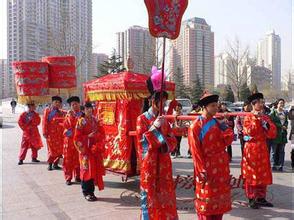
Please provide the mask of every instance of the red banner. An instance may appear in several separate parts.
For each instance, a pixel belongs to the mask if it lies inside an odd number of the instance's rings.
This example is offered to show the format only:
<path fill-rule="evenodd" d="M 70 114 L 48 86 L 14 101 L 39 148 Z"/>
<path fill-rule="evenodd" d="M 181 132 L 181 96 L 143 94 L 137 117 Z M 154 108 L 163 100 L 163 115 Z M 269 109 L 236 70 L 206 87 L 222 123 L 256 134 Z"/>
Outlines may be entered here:
<path fill-rule="evenodd" d="M 147 8 L 149 17 L 149 29 L 152 36 L 157 37 L 165 37 L 171 39 L 175 39 L 178 37 L 180 30 L 182 17 L 186 9 L 188 4 L 188 0 L 145 0 L 145 4 Z"/>
<path fill-rule="evenodd" d="M 47 62 L 49 66 L 49 87 L 52 88 L 60 88 L 58 89 L 67 88 L 75 88 L 77 85 L 77 78 L 76 74 L 75 57 L 73 56 L 61 56 L 55 57 L 51 56 L 53 57 L 43 57 L 42 60 L 43 62 Z"/>
<path fill-rule="evenodd" d="M 17 93 L 20 96 L 44 96 L 49 94 L 48 79 L 48 64 L 43 62 L 27 61 L 21 61 L 17 62 L 13 62 L 12 65 L 13 71 L 15 75 L 15 81 Z"/>

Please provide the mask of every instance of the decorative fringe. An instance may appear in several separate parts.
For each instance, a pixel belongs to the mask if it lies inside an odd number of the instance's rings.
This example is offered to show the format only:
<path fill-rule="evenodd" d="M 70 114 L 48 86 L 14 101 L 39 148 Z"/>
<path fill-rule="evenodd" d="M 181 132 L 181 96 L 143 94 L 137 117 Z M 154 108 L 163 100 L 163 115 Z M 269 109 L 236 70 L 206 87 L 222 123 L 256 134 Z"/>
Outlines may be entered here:
<path fill-rule="evenodd" d="M 146 91 L 127 91 L 123 90 L 119 91 L 112 91 L 106 90 L 108 91 L 102 90 L 97 90 L 95 91 L 91 91 L 87 92 L 86 97 L 87 97 L 89 101 L 111 101 L 127 99 L 133 99 L 138 100 L 148 98 L 150 95 L 150 93 Z M 173 91 L 168 91 L 168 95 L 170 100 L 174 99 L 174 95 L 175 96 Z"/>
<path fill-rule="evenodd" d="M 18 103 L 23 104 L 21 105 L 25 105 L 29 103 L 34 102 L 36 105 L 41 104 L 49 103 L 51 99 L 51 97 L 49 96 L 18 96 Z"/>
<path fill-rule="evenodd" d="M 105 91 L 102 90 L 98 91 L 90 91 L 86 94 L 89 99 L 89 101 L 100 101 L 104 100 L 110 101 L 126 99 L 143 99 L 149 96 L 150 95 L 149 92 L 139 91 L 131 91 L 133 92 L 125 91 Z"/>
<path fill-rule="evenodd" d="M 50 96 L 59 95 L 57 96 L 68 97 L 78 95 L 77 92 L 78 94 L 77 88 L 75 87 L 73 88 L 63 88 L 59 89 L 55 88 L 50 88 L 49 91 Z"/>

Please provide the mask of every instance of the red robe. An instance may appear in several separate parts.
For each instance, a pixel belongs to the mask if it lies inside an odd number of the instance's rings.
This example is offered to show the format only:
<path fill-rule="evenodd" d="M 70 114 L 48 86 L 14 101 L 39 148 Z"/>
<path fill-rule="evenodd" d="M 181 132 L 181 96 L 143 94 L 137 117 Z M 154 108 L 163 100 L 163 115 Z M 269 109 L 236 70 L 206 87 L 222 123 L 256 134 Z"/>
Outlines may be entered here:
<path fill-rule="evenodd" d="M 44 110 L 43 121 L 43 134 L 48 136 L 47 137 L 46 142 L 47 140 L 48 153 L 48 158 L 53 157 L 51 158 L 61 157 L 63 153 L 63 143 L 64 139 L 63 132 L 64 131 L 63 124 L 65 113 L 63 110 L 58 110 L 51 108 L 47 108 Z"/>
<path fill-rule="evenodd" d="M 65 117 L 64 124 L 63 122 L 64 128 L 64 133 L 63 131 L 64 137 L 64 144 L 63 153 L 64 157 L 63 162 L 63 168 L 66 180 L 71 180 L 72 176 L 72 175 L 75 171 L 75 176 L 78 177 L 80 176 L 80 171 L 79 166 L 80 168 L 79 159 L 79 154 L 76 148 L 75 148 L 73 140 L 74 136 L 75 129 L 78 118 L 82 115 L 82 112 L 77 112 L 71 113 L 69 112 Z"/>
<path fill-rule="evenodd" d="M 270 116 L 265 115 L 258 117 L 252 114 L 244 118 L 243 129 L 243 133 L 244 137 L 251 139 L 245 143 L 244 152 L 242 160 L 242 175 L 245 180 L 245 185 L 248 198 L 249 197 L 253 197 L 248 194 L 251 186 L 256 186 L 257 188 L 260 186 L 264 186 L 272 184 L 272 175 L 269 154 L 267 146 L 266 140 L 275 138 L 277 132 L 276 127 L 269 117 Z M 269 125 L 269 129 L 265 129 L 262 125 L 262 120 L 266 121 Z M 266 196 L 264 191 L 261 197 Z"/>
<path fill-rule="evenodd" d="M 21 148 L 33 148 L 37 150 L 44 146 L 43 145 L 39 132 L 38 127 L 41 121 L 41 119 L 38 113 L 34 111 L 32 112 L 23 112 L 20 116 L 18 122 L 19 127 L 23 130 L 22 140 L 21 144 Z"/>
<path fill-rule="evenodd" d="M 227 152 L 225 151 L 226 147 L 232 143 L 234 136 L 232 129 L 228 128 L 224 131 L 221 130 L 219 124 L 215 118 L 204 118 L 203 116 L 199 116 L 193 123 L 189 129 L 188 140 L 191 153 L 193 158 L 196 182 L 195 201 L 195 207 L 198 214 L 207 216 L 212 215 L 220 215 L 231 210 L 231 194 L 230 181 L 229 158 Z M 201 172 L 206 172 L 207 176 L 207 181 L 203 180 L 200 175 Z"/>
<path fill-rule="evenodd" d="M 82 152 L 79 153 L 80 167 L 80 175 L 82 181 L 86 181 L 94 179 L 94 183 L 98 186 L 99 190 L 104 190 L 104 185 L 102 176 L 105 175 L 105 169 L 103 165 L 103 153 L 105 149 L 105 133 L 103 127 L 99 125 L 95 117 L 91 116 L 92 117 L 82 117 L 78 119 L 75 131 L 74 139 L 74 143 L 77 149 L 79 149 L 78 142 L 80 142 L 82 146 Z M 94 137 L 88 137 L 88 135 L 96 130 Z"/>
<path fill-rule="evenodd" d="M 160 130 L 157 129 L 151 126 L 155 119 L 156 119 L 151 109 L 149 110 L 137 118 L 137 137 L 139 149 L 139 153 L 141 164 L 140 191 L 141 189 L 141 220 L 174 220 L 178 219 L 176 204 L 176 198 L 172 173 L 172 165 L 169 153 L 173 151 L 177 144 L 177 139 L 173 136 L 170 125 L 167 122 L 163 124 Z M 162 153 L 159 151 L 164 145 L 168 152 Z"/>

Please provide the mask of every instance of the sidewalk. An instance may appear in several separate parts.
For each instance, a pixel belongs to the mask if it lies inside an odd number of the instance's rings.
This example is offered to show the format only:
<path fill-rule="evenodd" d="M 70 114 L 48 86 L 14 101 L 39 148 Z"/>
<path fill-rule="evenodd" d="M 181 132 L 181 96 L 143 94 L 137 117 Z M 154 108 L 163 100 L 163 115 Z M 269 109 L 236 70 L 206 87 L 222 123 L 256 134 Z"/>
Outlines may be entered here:
<path fill-rule="evenodd" d="M 91 219 L 124 220 L 135 220 L 139 219 L 140 210 L 138 194 L 139 184 L 138 178 L 130 179 L 127 183 L 123 183 L 120 176 L 115 176 L 111 174 L 107 174 L 105 178 L 105 191 L 98 192 L 96 187 L 97 202 L 89 203 L 82 197 L 80 185 L 73 185 L 69 186 L 65 185 L 62 171 L 47 171 L 46 158 L 46 147 L 42 148 L 40 152 L 39 158 L 42 162 L 39 164 L 32 164 L 29 151 L 24 165 L 18 167 L 18 155 L 21 137 L 21 131 L 16 124 L 18 114 L 12 115 L 9 109 L 5 103 L 3 106 L 4 120 L 4 126 L 0 131 L 2 134 L 2 159 L 1 163 L 2 169 L 2 201 L 2 208 L 1 213 L 4 219 L 36 219 L 40 220 L 67 219 Z M 290 169 L 290 145 L 286 146 L 286 165 L 284 173 L 274 173 L 274 184 L 269 187 L 269 200 L 273 202 L 275 206 L 274 208 L 263 208 L 259 210 L 253 210 L 246 207 L 246 201 L 243 190 L 239 188 L 232 190 L 233 210 L 225 215 L 224 219 L 294 219 L 294 184 L 293 174 Z M 193 206 L 192 200 L 193 196 L 193 188 L 184 189 L 190 181 L 185 181 L 177 185 L 177 197 L 179 218 L 185 220 L 197 219 Z M 193 175 L 193 170 L 192 159 L 184 158 L 173 159 L 174 176 L 180 175 L 184 176 Z M 230 166 L 232 175 L 237 178 L 240 174 L 240 145 L 236 142 L 233 146 L 233 161 Z M 182 154 L 185 155 L 187 151 L 187 138 L 182 141 Z"/>

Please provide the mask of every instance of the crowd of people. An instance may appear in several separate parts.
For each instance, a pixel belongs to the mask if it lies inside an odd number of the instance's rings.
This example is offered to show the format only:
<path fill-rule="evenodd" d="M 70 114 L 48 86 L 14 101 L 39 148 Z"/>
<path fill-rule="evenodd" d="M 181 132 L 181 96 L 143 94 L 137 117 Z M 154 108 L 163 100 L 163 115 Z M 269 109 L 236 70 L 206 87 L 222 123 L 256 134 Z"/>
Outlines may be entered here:
<path fill-rule="evenodd" d="M 145 112 L 137 118 L 137 142 L 139 151 L 140 171 L 141 219 L 161 219 L 178 219 L 176 204 L 176 197 L 173 179 L 171 156 L 176 157 L 180 156 L 180 144 L 183 136 L 188 137 L 189 149 L 188 155 L 192 157 L 194 166 L 195 186 L 195 208 L 199 219 L 215 220 L 222 219 L 223 214 L 231 210 L 230 168 L 229 164 L 233 157 L 231 145 L 235 138 L 234 131 L 235 126 L 240 140 L 242 156 L 241 169 L 245 192 L 250 208 L 257 209 L 263 206 L 272 207 L 274 205 L 265 199 L 268 185 L 272 184 L 272 171 L 283 171 L 285 156 L 285 145 L 289 138 L 294 146 L 294 107 L 289 111 L 284 110 L 285 101 L 281 99 L 277 100 L 276 106 L 269 112 L 265 110 L 263 94 L 257 93 L 250 96 L 243 106 L 243 111 L 249 114 L 236 117 L 226 116 L 229 111 L 225 103 L 220 103 L 218 96 L 205 92 L 192 113 L 200 114 L 191 124 L 177 119 L 171 121 L 160 115 L 160 102 L 168 100 L 168 93 L 153 92 L 149 100 L 149 106 Z M 67 101 L 70 106 L 70 110 L 66 111 L 62 109 L 62 99 L 58 96 L 53 96 L 51 105 L 44 110 L 42 121 L 42 133 L 47 142 L 48 156 L 48 171 L 63 169 L 66 185 L 71 185 L 73 180 L 81 184 L 83 196 L 88 201 L 97 201 L 94 191 L 96 184 L 100 190 L 104 190 L 103 176 L 105 172 L 103 165 L 103 155 L 105 144 L 105 132 L 93 109 L 93 105 L 89 101 L 82 107 L 78 96 L 70 97 Z M 38 129 L 42 119 L 36 111 L 35 102 L 27 102 L 28 110 L 22 113 L 19 118 L 18 123 L 23 132 L 18 164 L 22 165 L 28 149 L 32 149 L 32 162 L 38 163 L 38 151 L 43 145 Z M 174 109 L 174 116 L 181 116 L 182 105 L 177 104 Z M 292 121 L 289 137 L 287 131 L 290 119 Z M 292 168 L 294 168 L 294 150 L 292 150 Z M 59 161 L 63 156 L 63 167 L 59 167 Z"/>

